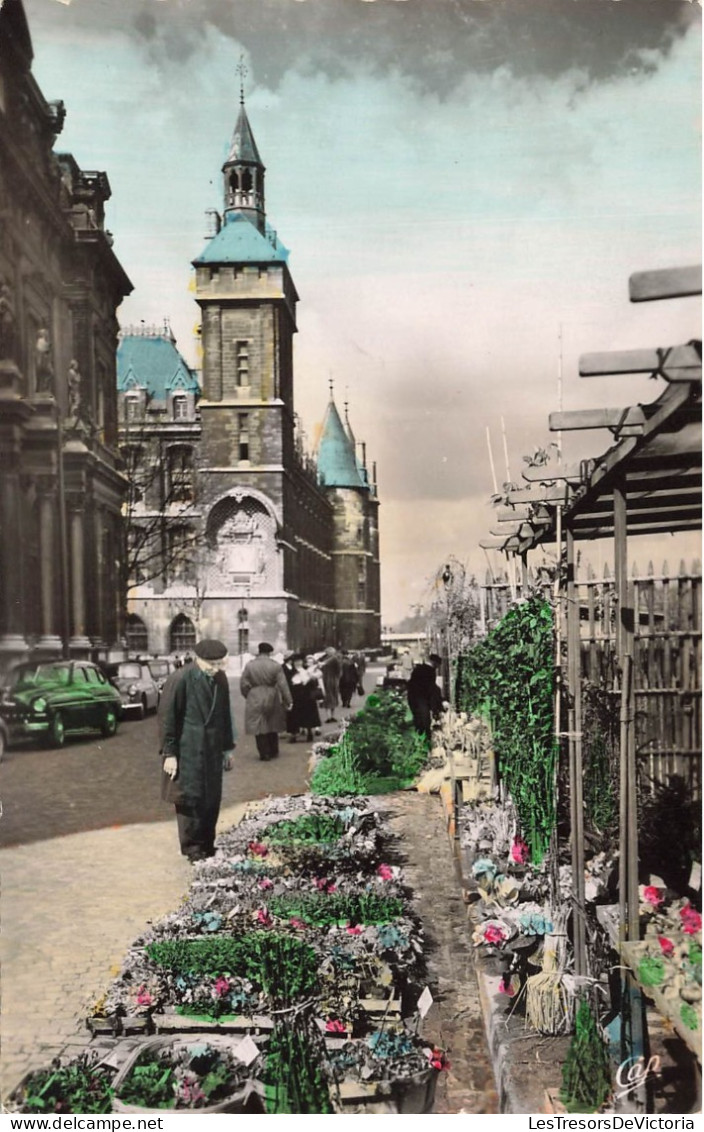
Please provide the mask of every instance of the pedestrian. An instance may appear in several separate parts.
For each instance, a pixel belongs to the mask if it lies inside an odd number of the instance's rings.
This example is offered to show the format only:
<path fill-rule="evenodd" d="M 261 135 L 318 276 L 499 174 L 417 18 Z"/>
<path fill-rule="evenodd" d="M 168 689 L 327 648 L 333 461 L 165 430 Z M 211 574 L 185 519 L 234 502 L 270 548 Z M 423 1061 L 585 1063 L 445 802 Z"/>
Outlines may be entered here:
<path fill-rule="evenodd" d="M 305 731 L 307 740 L 312 741 L 314 732 L 320 728 L 320 717 L 317 704 L 319 685 L 314 673 L 309 670 L 307 661 L 300 655 L 294 657 L 295 671 L 292 681 L 293 709 L 291 714 L 296 730 L 296 737 L 291 740 L 295 742 L 299 731 Z"/>
<path fill-rule="evenodd" d="M 286 714 L 293 707 L 293 701 L 282 666 L 270 657 L 274 647 L 263 641 L 258 648 L 258 655 L 245 666 L 240 682 L 240 689 L 246 701 L 245 716 L 245 729 L 247 734 L 254 734 L 260 760 L 267 761 L 279 755 L 279 733 L 286 730 Z"/>
<path fill-rule="evenodd" d="M 439 717 L 443 704 L 441 691 L 437 683 L 437 674 L 442 662 L 438 654 L 431 654 L 428 658 L 428 663 L 420 663 L 413 668 L 407 684 L 407 695 L 409 707 L 412 713 L 415 730 L 429 738 L 431 731 L 431 720 Z"/>
<path fill-rule="evenodd" d="M 195 661 L 174 671 L 164 685 L 158 709 L 163 763 L 162 780 L 162 797 L 175 805 L 181 853 L 193 862 L 213 855 L 216 826 L 221 804 L 223 770 L 231 770 L 236 738 L 231 711 L 229 686 L 224 669 L 228 650 L 220 640 L 204 639 L 195 645 Z"/>
<path fill-rule="evenodd" d="M 312 738 L 310 729 L 316 737 L 321 734 L 321 722 L 319 706 L 324 702 L 324 695 L 322 687 L 322 676 L 314 655 L 308 655 L 304 661 L 304 668 L 309 678 L 306 687 L 308 702 L 305 718 L 310 722 L 305 723 L 308 738 Z"/>
<path fill-rule="evenodd" d="M 334 711 L 339 706 L 339 684 L 341 672 L 340 658 L 335 648 L 330 646 L 325 649 L 325 658 L 320 665 L 322 677 L 326 711 L 329 715 L 325 722 L 337 722 Z"/>
<path fill-rule="evenodd" d="M 347 651 L 343 651 L 341 659 L 341 671 L 339 685 L 341 701 L 344 708 L 350 708 L 352 698 L 358 687 L 360 678 L 354 659 Z"/>
<path fill-rule="evenodd" d="M 296 670 L 295 659 L 298 654 L 292 653 L 286 653 L 283 659 L 282 667 L 289 691 L 293 701 L 293 706 L 287 713 L 286 728 L 289 733 L 290 742 L 296 742 L 297 734 L 299 727 L 296 722 L 295 715 L 296 709 L 292 683 Z"/>

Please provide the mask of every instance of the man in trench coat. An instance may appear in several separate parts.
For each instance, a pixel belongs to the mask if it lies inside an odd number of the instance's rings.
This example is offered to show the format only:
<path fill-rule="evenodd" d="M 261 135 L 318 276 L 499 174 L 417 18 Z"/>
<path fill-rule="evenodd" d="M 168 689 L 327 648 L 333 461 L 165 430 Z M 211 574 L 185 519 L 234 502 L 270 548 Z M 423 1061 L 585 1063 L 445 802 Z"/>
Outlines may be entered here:
<path fill-rule="evenodd" d="M 226 646 L 219 641 L 203 640 L 195 646 L 195 662 L 174 672 L 164 686 L 159 709 L 163 763 L 162 798 L 175 803 L 181 853 L 193 862 L 213 855 L 216 826 L 221 804 L 223 770 L 231 769 L 235 738 L 228 681 L 223 669 L 227 653 Z"/>
<path fill-rule="evenodd" d="M 245 701 L 245 733 L 254 735 L 260 759 L 266 761 L 277 757 L 279 752 L 279 732 L 286 731 L 286 713 L 293 707 L 293 701 L 283 669 L 271 656 L 274 647 L 267 643 L 260 643 L 257 656 L 246 665 L 241 677 L 240 688 Z"/>

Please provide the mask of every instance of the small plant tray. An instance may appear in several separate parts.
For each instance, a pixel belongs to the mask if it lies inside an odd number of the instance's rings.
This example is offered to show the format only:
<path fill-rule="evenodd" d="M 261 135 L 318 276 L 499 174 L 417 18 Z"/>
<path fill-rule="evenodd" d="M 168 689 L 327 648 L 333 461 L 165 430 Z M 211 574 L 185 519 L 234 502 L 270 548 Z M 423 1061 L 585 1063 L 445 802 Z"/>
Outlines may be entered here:
<path fill-rule="evenodd" d="M 331 1097 L 334 1103 L 337 1098 L 344 1112 L 349 1106 L 383 1103 L 392 1105 L 390 1111 L 400 1114 L 426 1114 L 431 1112 L 433 1107 L 438 1073 L 435 1069 L 430 1068 L 407 1078 L 367 1082 L 361 1082 L 351 1078 L 344 1079 L 338 1086 L 331 1089 Z"/>
<path fill-rule="evenodd" d="M 360 998 L 359 1004 L 363 1011 L 367 1014 L 374 1017 L 386 1015 L 388 1017 L 401 1015 L 401 999 L 365 998 Z"/>
<path fill-rule="evenodd" d="M 188 1033 L 192 1032 L 251 1033 L 269 1034 L 274 1028 L 274 1021 L 269 1016 L 243 1016 L 225 1015 L 218 1019 L 209 1020 L 197 1015 L 188 1015 L 171 1012 L 153 1015 L 153 1022 L 157 1033 L 166 1033 L 175 1032 Z"/>

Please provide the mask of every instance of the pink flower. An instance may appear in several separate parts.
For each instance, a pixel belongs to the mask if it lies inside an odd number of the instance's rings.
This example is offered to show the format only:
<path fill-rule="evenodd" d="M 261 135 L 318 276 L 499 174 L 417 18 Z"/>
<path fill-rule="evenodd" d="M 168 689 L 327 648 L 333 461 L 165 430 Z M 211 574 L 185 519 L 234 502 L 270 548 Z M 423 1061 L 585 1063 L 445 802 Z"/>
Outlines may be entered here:
<path fill-rule="evenodd" d="M 430 1054 L 429 1059 L 430 1065 L 438 1071 L 449 1070 L 451 1066 L 450 1062 L 443 1051 L 434 1047 Z"/>
<path fill-rule="evenodd" d="M 221 976 L 215 981 L 214 990 L 215 994 L 219 997 L 223 997 L 229 993 L 230 987 L 229 980 Z"/>
<path fill-rule="evenodd" d="M 264 927 L 272 927 L 273 921 L 266 907 L 258 909 L 255 917 L 257 922 Z"/>
<path fill-rule="evenodd" d="M 484 930 L 484 938 L 485 942 L 493 944 L 502 943 L 506 940 L 507 936 L 505 930 L 499 926 L 491 925 Z"/>
<path fill-rule="evenodd" d="M 651 885 L 644 888 L 643 896 L 643 900 L 653 908 L 656 909 L 663 903 L 665 898 L 663 890 L 662 890 L 655 886 Z"/>
<path fill-rule="evenodd" d="M 346 1032 L 346 1026 L 339 1020 L 335 1019 L 331 1019 L 327 1021 L 325 1026 L 326 1032 L 335 1033 L 342 1033 Z"/>
<path fill-rule="evenodd" d="M 332 893 L 336 891 L 336 886 L 333 882 L 326 878 L 315 878 L 314 883 L 319 890 L 327 894 Z"/>
<path fill-rule="evenodd" d="M 196 1081 L 192 1081 L 184 1080 L 181 1085 L 179 1091 L 180 1097 L 188 1104 L 193 1105 L 202 1100 L 206 1099 L 205 1094 Z"/>
<path fill-rule="evenodd" d="M 136 997 L 136 1003 L 139 1005 L 144 1005 L 149 1006 L 153 1004 L 153 996 L 148 992 L 144 986 L 141 986 Z"/>
<path fill-rule="evenodd" d="M 268 855 L 268 846 L 256 841 L 251 841 L 248 845 L 249 850 L 254 856 L 264 857 Z"/>
<path fill-rule="evenodd" d="M 499 992 L 507 995 L 512 998 L 515 994 L 515 990 L 511 982 L 510 977 L 502 976 L 498 988 Z"/>
<path fill-rule="evenodd" d="M 680 911 L 680 915 L 683 927 L 683 931 L 687 934 L 695 934 L 701 931 L 702 925 L 701 915 L 688 902 Z"/>
<path fill-rule="evenodd" d="M 273 881 L 269 878 L 264 878 L 260 879 L 257 883 L 259 888 L 263 890 L 267 890 L 273 888 Z"/>
<path fill-rule="evenodd" d="M 520 838 L 516 838 L 512 845 L 510 853 L 511 859 L 516 863 L 522 865 L 528 862 L 530 854 L 530 850 L 528 844 Z"/>
<path fill-rule="evenodd" d="M 393 871 L 391 867 L 385 864 L 380 864 L 377 870 L 378 875 L 384 880 L 389 880 L 393 878 Z"/>
<path fill-rule="evenodd" d="M 351 935 L 358 935 L 362 933 L 362 928 L 358 925 L 347 924 L 346 929 L 347 933 Z"/>
<path fill-rule="evenodd" d="M 307 926 L 305 922 L 300 919 L 296 917 L 290 917 L 289 922 L 292 927 L 299 929 L 306 929 Z"/>
<path fill-rule="evenodd" d="M 659 936 L 658 941 L 663 955 L 670 957 L 672 955 L 674 950 L 674 945 L 673 941 L 666 937 Z"/>

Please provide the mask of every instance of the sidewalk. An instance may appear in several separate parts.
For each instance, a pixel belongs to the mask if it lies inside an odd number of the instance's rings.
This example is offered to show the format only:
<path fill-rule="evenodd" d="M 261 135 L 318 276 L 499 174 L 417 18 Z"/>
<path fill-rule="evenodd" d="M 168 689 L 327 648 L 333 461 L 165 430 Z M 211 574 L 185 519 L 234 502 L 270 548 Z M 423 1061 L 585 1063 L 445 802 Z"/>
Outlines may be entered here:
<path fill-rule="evenodd" d="M 83 1023 L 91 1003 L 105 990 L 133 939 L 142 932 L 147 921 L 175 908 L 185 894 L 190 877 L 188 864 L 179 856 L 175 823 L 153 823 L 83 833 L 0 851 L 3 886 L 3 928 L 0 943 L 3 988 L 2 1055 L 0 1059 L 0 1087 L 5 1097 L 28 1070 L 45 1065 L 60 1051 L 79 1051 L 90 1037 Z M 447 1050 L 452 1069 L 440 1075 L 434 1112 L 441 1114 L 498 1112 L 497 1100 L 463 903 L 439 799 L 409 792 L 375 798 L 399 840 L 398 849 L 426 931 L 430 982 L 435 1001 L 425 1020 L 423 1034 Z M 240 820 L 244 804 L 224 809 L 219 826 L 220 830 Z"/>

